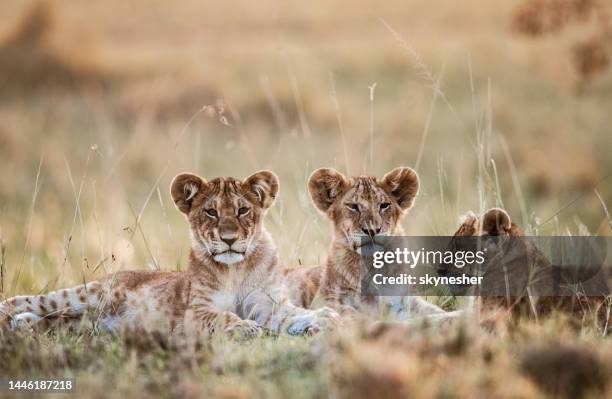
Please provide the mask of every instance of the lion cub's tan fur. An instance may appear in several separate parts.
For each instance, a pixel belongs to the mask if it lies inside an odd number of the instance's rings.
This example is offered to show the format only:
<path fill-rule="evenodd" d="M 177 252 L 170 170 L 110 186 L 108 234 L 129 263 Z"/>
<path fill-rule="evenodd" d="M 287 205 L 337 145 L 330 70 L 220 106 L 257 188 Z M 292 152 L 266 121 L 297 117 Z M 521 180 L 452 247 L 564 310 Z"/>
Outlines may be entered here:
<path fill-rule="evenodd" d="M 0 303 L 0 313 L 14 325 L 77 319 L 87 313 L 104 328 L 114 330 L 126 325 L 183 328 L 190 320 L 196 326 L 212 332 L 221 331 L 251 336 L 258 334 L 265 328 L 274 333 L 282 331 L 297 334 L 318 330 L 323 322 L 335 317 L 335 313 L 329 309 L 313 311 L 294 306 L 287 298 L 279 267 L 279 261 L 276 248 L 263 224 L 264 213 L 273 203 L 279 188 L 277 177 L 269 171 L 261 171 L 242 181 L 231 178 L 219 178 L 209 181 L 192 174 L 179 174 L 172 183 L 171 194 L 178 209 L 185 214 L 191 228 L 192 245 L 188 269 L 184 272 L 157 272 L 135 271 L 115 273 L 98 282 L 38 296 L 19 296 Z"/>

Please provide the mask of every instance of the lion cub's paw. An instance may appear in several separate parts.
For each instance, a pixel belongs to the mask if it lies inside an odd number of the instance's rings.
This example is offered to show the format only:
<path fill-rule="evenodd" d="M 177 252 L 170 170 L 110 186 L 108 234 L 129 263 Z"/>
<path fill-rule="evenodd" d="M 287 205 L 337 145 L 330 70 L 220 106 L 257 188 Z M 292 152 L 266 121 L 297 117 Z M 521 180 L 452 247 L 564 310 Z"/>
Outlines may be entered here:
<path fill-rule="evenodd" d="M 225 332 L 233 337 L 240 339 L 247 339 L 262 336 L 264 331 L 262 327 L 256 322 L 252 320 L 241 320 L 241 321 L 226 328 Z"/>
<path fill-rule="evenodd" d="M 315 334 L 328 327 L 334 324 L 340 317 L 337 312 L 327 307 L 326 307 L 315 310 L 308 311 L 308 313 L 303 315 L 297 316 L 292 319 L 287 331 L 291 335 L 301 335 L 306 334 L 311 335 Z"/>
<path fill-rule="evenodd" d="M 287 329 L 287 333 L 291 335 L 316 334 L 321 328 L 315 316 L 314 312 L 309 312 L 308 314 L 295 317 L 291 320 Z"/>
<path fill-rule="evenodd" d="M 36 325 L 42 318 L 35 314 L 28 312 L 24 312 L 16 315 L 11 319 L 10 325 L 12 330 L 26 331 L 30 331 L 34 329 Z"/>
<path fill-rule="evenodd" d="M 323 307 L 316 310 L 315 311 L 316 316 L 318 320 L 323 326 L 327 327 L 332 325 L 336 323 L 340 318 L 340 314 L 331 308 L 329 307 Z"/>

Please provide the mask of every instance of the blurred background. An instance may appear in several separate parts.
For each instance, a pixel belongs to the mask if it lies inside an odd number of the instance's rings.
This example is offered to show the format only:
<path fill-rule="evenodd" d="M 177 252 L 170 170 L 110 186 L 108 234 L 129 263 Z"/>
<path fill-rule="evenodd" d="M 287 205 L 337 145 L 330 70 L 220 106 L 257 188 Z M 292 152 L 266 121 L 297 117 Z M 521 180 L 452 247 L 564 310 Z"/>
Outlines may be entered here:
<path fill-rule="evenodd" d="M 536 234 L 612 234 L 607 207 L 612 207 L 612 45 L 611 4 L 606 0 L 423 1 L 268 1 L 248 2 L 109 0 L 103 2 L 2 0 L 0 8 L 0 293 L 37 292 L 67 285 L 124 268 L 184 269 L 190 244 L 187 225 L 169 197 L 169 183 L 176 172 L 191 171 L 208 178 L 224 175 L 242 178 L 259 169 L 275 170 L 281 180 L 281 195 L 266 220 L 287 265 L 311 264 L 324 259 L 330 236 L 330 223 L 312 207 L 306 189 L 307 177 L 317 167 L 331 166 L 352 175 L 367 173 L 380 176 L 397 165 L 416 167 L 423 182 L 420 197 L 404 222 L 408 235 L 452 235 L 461 214 L 494 206 L 507 207 L 517 222 Z"/>

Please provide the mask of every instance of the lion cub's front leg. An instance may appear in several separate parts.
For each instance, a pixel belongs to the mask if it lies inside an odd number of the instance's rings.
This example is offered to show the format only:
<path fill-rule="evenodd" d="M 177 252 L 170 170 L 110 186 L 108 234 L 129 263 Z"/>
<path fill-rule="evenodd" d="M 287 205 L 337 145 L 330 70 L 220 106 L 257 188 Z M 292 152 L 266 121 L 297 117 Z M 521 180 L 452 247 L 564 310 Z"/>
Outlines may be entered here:
<path fill-rule="evenodd" d="M 321 329 L 329 327 L 339 319 L 338 313 L 329 307 L 324 307 L 314 310 L 301 308 L 288 304 L 288 308 L 287 311 L 290 315 L 287 320 L 287 332 L 292 335 L 311 334 L 318 333 Z"/>
<path fill-rule="evenodd" d="M 339 315 L 332 309 L 328 307 L 324 307 L 314 310 L 301 308 L 292 304 L 288 298 L 280 289 L 278 292 L 270 291 L 266 293 L 260 292 L 251 294 L 246 302 L 247 312 L 254 320 L 274 334 L 285 332 L 291 335 L 299 335 L 316 333 L 325 328 L 329 327 L 339 319 Z"/>
<path fill-rule="evenodd" d="M 216 311 L 212 309 L 200 309 L 195 312 L 196 318 L 203 326 L 205 330 L 211 333 L 223 332 L 229 335 L 239 338 L 250 338 L 260 336 L 263 334 L 263 329 L 256 321 L 250 320 L 244 320 L 234 313 L 227 311 Z"/>

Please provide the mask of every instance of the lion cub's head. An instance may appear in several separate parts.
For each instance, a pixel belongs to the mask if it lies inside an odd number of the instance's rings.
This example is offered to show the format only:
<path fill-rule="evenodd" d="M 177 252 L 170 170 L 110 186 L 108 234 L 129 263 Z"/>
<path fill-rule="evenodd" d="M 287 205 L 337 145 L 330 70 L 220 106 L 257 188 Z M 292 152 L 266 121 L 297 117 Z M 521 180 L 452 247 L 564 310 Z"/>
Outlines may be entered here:
<path fill-rule="evenodd" d="M 221 177 L 208 181 L 196 175 L 187 173 L 177 175 L 171 185 L 171 195 L 178 209 L 185 214 L 190 224 L 193 246 L 198 255 L 211 258 L 217 262 L 229 265 L 243 261 L 257 247 L 263 226 L 263 217 L 266 211 L 273 203 L 279 189 L 279 184 L 276 175 L 269 171 L 260 171 L 242 181 L 229 177 Z"/>
<path fill-rule="evenodd" d="M 437 265 L 437 273 L 441 276 L 455 277 L 470 276 L 480 276 L 484 278 L 480 285 L 474 287 L 482 296 L 503 296 L 508 293 L 517 293 L 527 286 L 529 273 L 527 266 L 531 264 L 526 246 L 527 242 L 515 238 L 524 236 L 523 231 L 516 225 L 512 221 L 509 214 L 505 210 L 498 208 L 491 208 L 479 216 L 470 211 L 462 217 L 460 226 L 451 239 L 447 250 L 457 253 L 475 253 L 482 250 L 484 261 L 478 262 L 460 267 L 456 267 L 453 263 L 441 263 Z M 472 285 L 451 284 L 447 286 L 454 295 L 464 295 Z M 512 270 L 512 278 L 507 279 L 507 270 Z"/>
<path fill-rule="evenodd" d="M 523 232 L 517 225 L 513 223 L 508 213 L 504 210 L 500 208 L 491 208 L 483 214 L 481 218 L 472 212 L 469 212 L 463 216 L 459 229 L 455 232 L 454 236 L 524 236 Z"/>
<path fill-rule="evenodd" d="M 315 171 L 311 176 L 308 183 L 309 193 L 316 207 L 330 218 L 334 224 L 335 238 L 351 249 L 356 250 L 362 245 L 371 243 L 378 236 L 395 234 L 398 229 L 400 220 L 406 211 L 411 208 L 419 189 L 419 181 L 417 173 L 409 167 L 398 167 L 389 172 L 381 179 L 369 176 L 364 176 L 348 178 L 334 169 L 322 168 Z"/>

